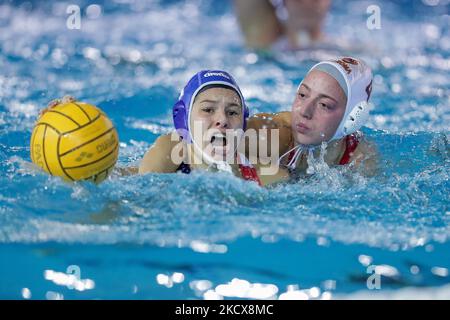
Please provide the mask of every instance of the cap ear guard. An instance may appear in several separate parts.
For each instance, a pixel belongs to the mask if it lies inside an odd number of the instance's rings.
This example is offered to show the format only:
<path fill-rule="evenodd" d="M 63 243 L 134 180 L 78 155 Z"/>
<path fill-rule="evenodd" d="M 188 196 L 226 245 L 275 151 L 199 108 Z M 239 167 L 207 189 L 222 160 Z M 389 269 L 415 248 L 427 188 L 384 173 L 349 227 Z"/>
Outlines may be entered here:
<path fill-rule="evenodd" d="M 187 116 L 187 112 L 186 107 L 182 100 L 180 100 L 174 105 L 173 110 L 173 118 L 176 129 L 177 127 L 177 132 L 183 140 L 189 142 L 190 140 L 190 136 L 188 132 L 188 127 L 186 122 Z"/>
<path fill-rule="evenodd" d="M 365 124 L 368 119 L 370 113 L 370 109 L 373 109 L 373 104 L 369 102 L 365 101 L 361 101 L 354 107 L 352 111 L 348 114 L 343 126 L 343 130 L 344 136 L 355 132 L 361 128 Z"/>
<path fill-rule="evenodd" d="M 247 121 L 249 117 L 249 109 L 244 101 L 241 102 L 244 104 L 243 109 L 244 112 L 243 117 L 243 129 L 245 132 L 247 125 Z"/>

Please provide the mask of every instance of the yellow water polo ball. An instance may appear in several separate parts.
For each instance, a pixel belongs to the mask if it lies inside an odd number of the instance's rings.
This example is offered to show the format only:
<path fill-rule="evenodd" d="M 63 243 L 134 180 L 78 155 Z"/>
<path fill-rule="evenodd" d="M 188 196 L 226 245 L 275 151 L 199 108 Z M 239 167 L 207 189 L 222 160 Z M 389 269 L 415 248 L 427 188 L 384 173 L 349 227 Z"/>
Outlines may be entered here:
<path fill-rule="evenodd" d="M 51 175 L 58 176 L 68 181 L 89 180 L 98 183 L 104 180 L 113 169 L 118 158 L 119 140 L 117 132 L 112 122 L 98 107 L 82 102 L 75 101 L 56 105 L 41 115 L 37 121 L 32 134 L 30 144 L 31 160 L 38 166 Z"/>

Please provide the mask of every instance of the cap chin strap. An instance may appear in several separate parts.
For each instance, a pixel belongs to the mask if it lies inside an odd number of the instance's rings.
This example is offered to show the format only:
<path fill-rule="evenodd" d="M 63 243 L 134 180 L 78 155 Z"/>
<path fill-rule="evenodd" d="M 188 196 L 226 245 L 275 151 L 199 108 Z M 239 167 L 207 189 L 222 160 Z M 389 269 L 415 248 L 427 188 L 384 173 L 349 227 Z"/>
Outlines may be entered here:
<path fill-rule="evenodd" d="M 286 167 L 291 170 L 297 169 L 296 168 L 296 166 L 299 158 L 302 153 L 306 151 L 310 154 L 319 146 L 309 146 L 300 144 L 292 148 L 282 155 L 278 160 L 278 165 L 280 165 L 281 160 L 287 155 L 289 155 L 294 149 L 295 151 L 293 158 L 287 163 Z"/>

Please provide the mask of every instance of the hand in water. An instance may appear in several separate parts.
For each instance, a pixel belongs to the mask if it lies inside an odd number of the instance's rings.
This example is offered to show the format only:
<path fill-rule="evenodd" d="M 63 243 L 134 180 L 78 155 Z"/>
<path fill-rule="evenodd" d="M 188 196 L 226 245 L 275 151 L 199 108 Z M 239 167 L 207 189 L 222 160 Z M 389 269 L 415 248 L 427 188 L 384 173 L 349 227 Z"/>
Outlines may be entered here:
<path fill-rule="evenodd" d="M 288 15 L 286 26 L 286 34 L 292 47 L 302 47 L 307 46 L 314 42 L 321 40 L 322 36 L 322 23 L 329 9 L 330 4 L 330 0 L 284 0 L 284 2 Z"/>
<path fill-rule="evenodd" d="M 330 6 L 331 0 L 234 0 L 234 5 L 237 15 L 238 20 L 246 40 L 248 46 L 255 49 L 268 49 L 279 40 L 285 38 L 290 49 L 295 49 L 304 48 L 323 40 L 322 25 Z"/>

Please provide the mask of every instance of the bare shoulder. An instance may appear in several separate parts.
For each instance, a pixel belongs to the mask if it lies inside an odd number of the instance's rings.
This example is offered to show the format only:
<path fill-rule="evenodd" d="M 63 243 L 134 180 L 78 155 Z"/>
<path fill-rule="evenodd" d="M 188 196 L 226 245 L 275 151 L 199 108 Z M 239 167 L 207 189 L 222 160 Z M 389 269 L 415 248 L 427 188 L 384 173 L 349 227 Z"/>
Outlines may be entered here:
<path fill-rule="evenodd" d="M 281 126 L 291 128 L 291 122 L 292 120 L 290 111 L 282 111 L 284 112 L 279 112 L 274 114 L 274 120 Z"/>
<path fill-rule="evenodd" d="M 278 124 L 279 130 L 279 149 L 280 155 L 285 153 L 289 151 L 292 147 L 294 143 L 293 139 L 292 128 L 291 121 L 292 123 L 291 112 L 289 111 L 285 111 L 283 112 L 275 113 L 273 117 L 274 121 Z"/>
<path fill-rule="evenodd" d="M 254 115 L 248 119 L 247 129 L 251 128 L 256 129 L 276 129 L 289 128 L 290 130 L 291 124 L 291 114 L 288 110 L 284 112 L 272 113 L 259 113 Z"/>
<path fill-rule="evenodd" d="M 248 119 L 246 130 L 255 130 L 258 137 L 258 147 L 266 144 L 268 152 L 266 156 L 270 157 L 285 153 L 289 148 L 292 142 L 291 119 L 290 112 L 281 112 L 277 113 L 258 113 Z M 262 158 L 258 148 L 258 155 L 250 154 L 248 147 L 246 145 L 246 156 L 256 156 Z M 268 130 L 266 131 L 260 131 L 262 130 Z"/>
<path fill-rule="evenodd" d="M 180 143 L 179 139 L 175 139 L 177 138 L 172 135 L 177 135 L 174 133 L 162 135 L 156 139 L 155 143 L 151 146 L 144 156 L 139 166 L 139 173 L 142 174 L 149 172 L 153 172 L 168 173 L 176 171 L 180 163 L 175 163 L 172 159 L 172 152 Z"/>

